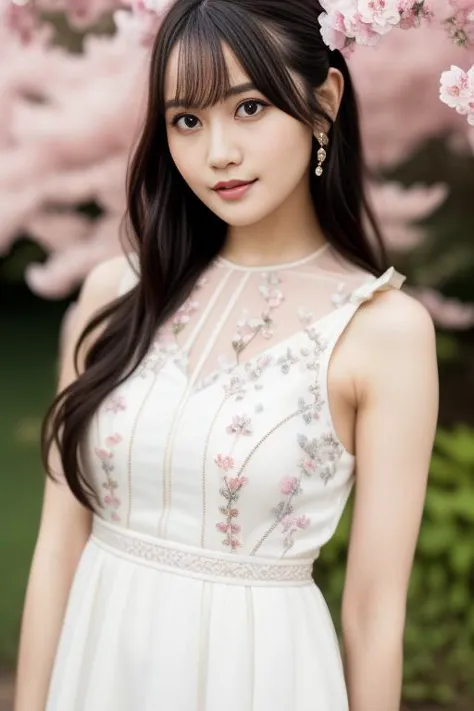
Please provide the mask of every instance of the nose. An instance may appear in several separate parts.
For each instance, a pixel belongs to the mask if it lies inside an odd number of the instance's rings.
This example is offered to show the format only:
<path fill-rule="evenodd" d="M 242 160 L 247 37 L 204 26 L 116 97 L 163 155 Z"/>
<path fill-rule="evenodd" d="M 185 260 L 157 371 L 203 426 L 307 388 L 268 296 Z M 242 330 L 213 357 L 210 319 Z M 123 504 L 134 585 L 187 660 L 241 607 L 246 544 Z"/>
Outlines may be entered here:
<path fill-rule="evenodd" d="M 231 128 L 227 124 L 215 123 L 209 129 L 208 160 L 210 166 L 215 169 L 224 169 L 231 165 L 238 165 L 242 160 L 242 151 Z"/>

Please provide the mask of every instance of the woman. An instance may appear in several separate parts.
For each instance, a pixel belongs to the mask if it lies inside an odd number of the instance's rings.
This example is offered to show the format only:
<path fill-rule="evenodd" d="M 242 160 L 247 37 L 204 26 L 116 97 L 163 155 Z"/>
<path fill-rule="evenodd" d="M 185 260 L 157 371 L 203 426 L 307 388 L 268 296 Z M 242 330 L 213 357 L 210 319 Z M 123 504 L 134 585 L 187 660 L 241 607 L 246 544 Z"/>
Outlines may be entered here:
<path fill-rule="evenodd" d="M 44 448 L 49 478 L 25 605 L 15 711 L 121 711 L 161 709 L 197 711 L 393 711 L 399 710 L 406 592 L 421 517 L 437 410 L 437 383 L 434 332 L 431 321 L 420 304 L 398 290 L 404 278 L 388 266 L 363 190 L 361 149 L 355 96 L 344 58 L 323 45 L 318 22 L 322 7 L 315 0 L 177 0 L 163 21 L 152 52 L 147 115 L 128 179 L 128 213 L 134 239 L 132 254 L 98 266 L 85 282 L 63 365 L 58 397 L 45 419 Z M 311 577 L 312 564 L 336 527 L 355 480 L 357 484 L 342 611 L 344 668 L 327 606 Z"/>

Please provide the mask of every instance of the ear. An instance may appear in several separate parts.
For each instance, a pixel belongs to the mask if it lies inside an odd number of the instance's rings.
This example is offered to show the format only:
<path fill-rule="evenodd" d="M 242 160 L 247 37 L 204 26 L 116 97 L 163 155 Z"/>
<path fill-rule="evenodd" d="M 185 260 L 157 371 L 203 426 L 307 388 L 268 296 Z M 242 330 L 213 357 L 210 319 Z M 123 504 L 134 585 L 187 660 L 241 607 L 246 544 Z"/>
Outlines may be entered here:
<path fill-rule="evenodd" d="M 337 117 L 344 90 L 344 79 L 342 73 L 336 68 L 330 67 L 327 77 L 324 83 L 315 90 L 315 94 L 318 101 L 333 120 Z M 326 133 L 330 130 L 330 125 L 327 120 L 321 119 L 315 129 L 315 135 L 322 131 Z"/>

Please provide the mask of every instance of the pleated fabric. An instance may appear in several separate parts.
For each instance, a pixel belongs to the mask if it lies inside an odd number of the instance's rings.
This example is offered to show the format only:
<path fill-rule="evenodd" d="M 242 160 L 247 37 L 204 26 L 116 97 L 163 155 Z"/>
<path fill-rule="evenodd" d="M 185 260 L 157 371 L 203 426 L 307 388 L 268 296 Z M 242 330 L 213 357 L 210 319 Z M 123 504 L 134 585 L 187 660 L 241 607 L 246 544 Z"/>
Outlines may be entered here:
<path fill-rule="evenodd" d="M 310 584 L 296 587 L 239 585 L 211 582 L 163 571 L 123 558 L 89 541 L 84 551 L 71 592 L 50 689 L 47 711 L 155 711 L 162 709 L 181 711 L 295 711 L 347 711 L 347 700 L 338 642 L 326 604 L 317 586 Z"/>

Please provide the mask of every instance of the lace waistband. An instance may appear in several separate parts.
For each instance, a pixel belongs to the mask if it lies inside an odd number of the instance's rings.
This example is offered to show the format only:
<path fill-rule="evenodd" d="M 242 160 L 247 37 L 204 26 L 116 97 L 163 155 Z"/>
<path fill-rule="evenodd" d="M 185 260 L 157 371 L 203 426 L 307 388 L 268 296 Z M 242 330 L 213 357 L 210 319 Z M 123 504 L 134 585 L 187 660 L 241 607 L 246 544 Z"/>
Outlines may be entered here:
<path fill-rule="evenodd" d="M 268 559 L 222 553 L 172 542 L 119 527 L 94 516 L 91 540 L 101 547 L 132 561 L 167 571 L 213 582 L 237 584 L 249 586 L 257 585 L 278 586 L 292 586 L 312 583 L 312 560 L 306 558 L 290 560 Z"/>

